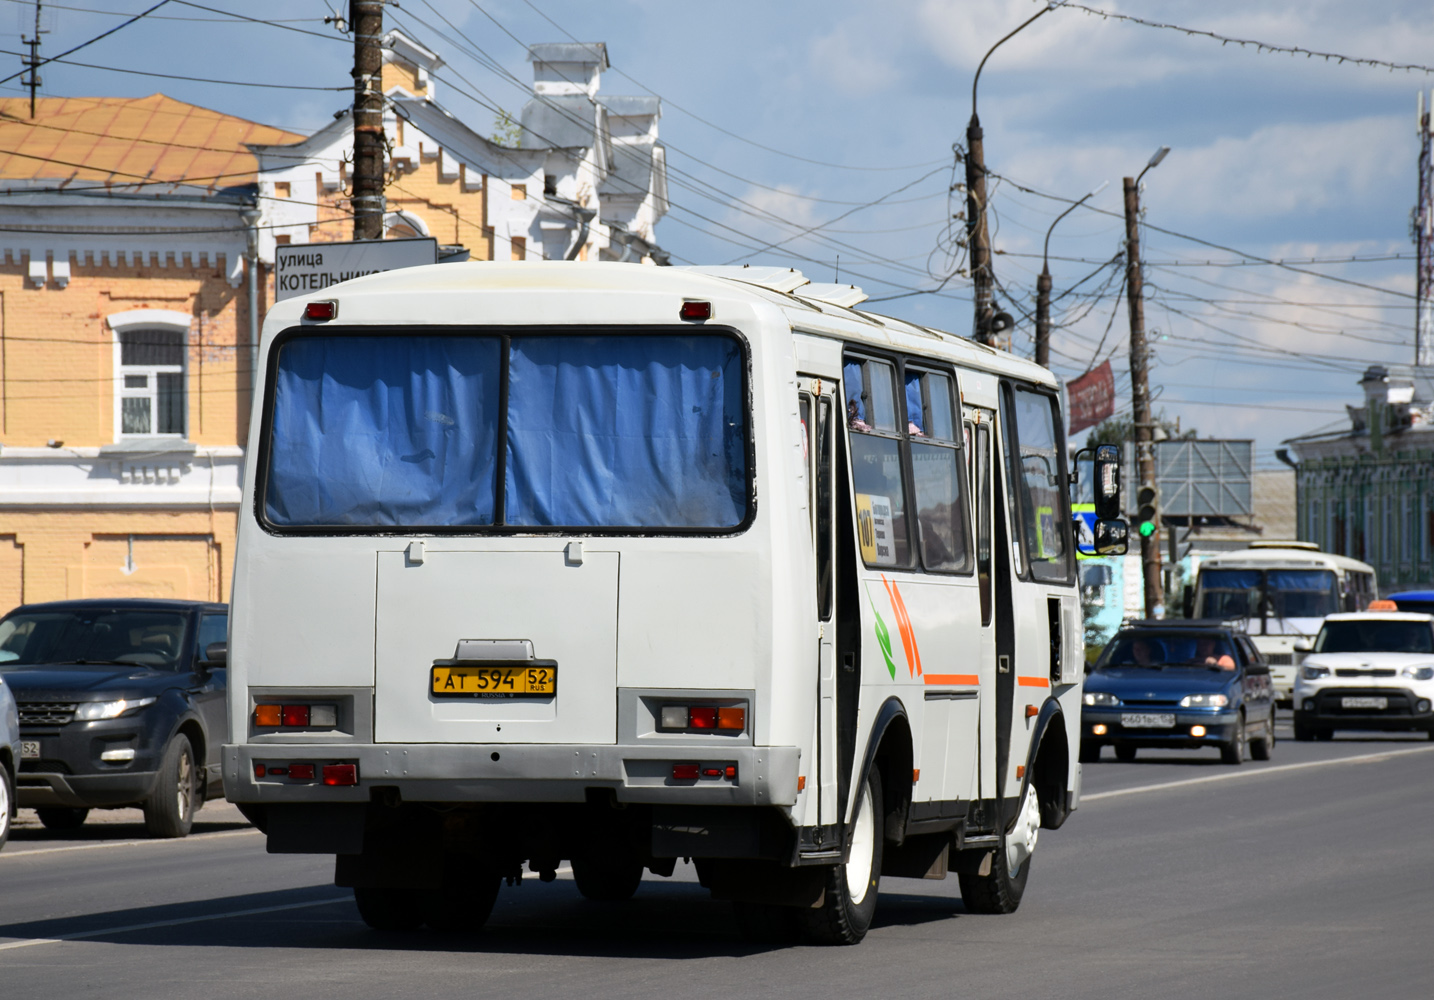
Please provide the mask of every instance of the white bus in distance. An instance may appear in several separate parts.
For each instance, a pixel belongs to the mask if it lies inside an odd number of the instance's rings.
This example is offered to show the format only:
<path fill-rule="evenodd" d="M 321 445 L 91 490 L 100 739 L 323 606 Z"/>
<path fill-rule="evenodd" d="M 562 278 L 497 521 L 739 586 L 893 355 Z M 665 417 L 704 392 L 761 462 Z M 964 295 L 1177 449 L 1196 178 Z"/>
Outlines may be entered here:
<path fill-rule="evenodd" d="M 485 922 L 502 881 L 552 877 L 566 859 L 584 896 L 619 900 L 688 857 L 714 898 L 735 900 L 751 926 L 800 926 L 816 942 L 855 943 L 869 928 L 882 876 L 940 878 L 954 869 L 970 911 L 1012 912 L 1023 898 L 1039 828 L 1058 828 L 1080 801 L 1078 746 L 1083 657 L 1060 395 L 1048 370 L 963 339 L 848 308 L 865 297 L 849 286 L 814 286 L 789 268 L 673 268 L 559 262 L 446 264 L 391 271 L 276 304 L 265 321 L 232 597 L 225 793 L 267 835 L 269 851 L 336 855 L 336 885 L 352 887 L 361 917 L 374 928 L 473 928 Z M 1102 467 L 1107 517 L 1118 510 L 1115 450 Z M 1123 548 L 1123 522 L 1098 525 L 1109 550 Z"/>
<path fill-rule="evenodd" d="M 1273 541 L 1252 543 L 1248 548 L 1205 559 L 1201 564 L 1187 617 L 1239 620 L 1269 664 L 1277 699 L 1283 705 L 1291 700 L 1299 664 L 1327 614 L 1365 610 L 1378 593 L 1374 567 L 1355 559 L 1323 552 L 1312 542 Z"/>

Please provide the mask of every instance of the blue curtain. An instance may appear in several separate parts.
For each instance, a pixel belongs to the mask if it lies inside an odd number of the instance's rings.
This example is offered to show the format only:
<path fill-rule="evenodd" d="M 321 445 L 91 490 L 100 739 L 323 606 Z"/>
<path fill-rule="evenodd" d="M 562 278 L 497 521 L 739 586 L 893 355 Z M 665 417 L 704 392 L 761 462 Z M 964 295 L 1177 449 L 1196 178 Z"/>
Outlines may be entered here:
<path fill-rule="evenodd" d="M 1261 570 L 1203 570 L 1200 579 L 1201 584 L 1206 588 L 1215 588 L 1231 590 L 1244 590 L 1255 589 L 1260 586 Z"/>
<path fill-rule="evenodd" d="M 1334 584 L 1334 575 L 1332 571 L 1318 570 L 1269 570 L 1268 575 L 1268 586 L 1271 591 L 1304 591 L 1327 592 L 1332 591 Z"/>
<path fill-rule="evenodd" d="M 742 390 L 742 355 L 737 341 L 722 336 L 534 336 L 513 338 L 510 364 L 505 522 L 512 525 L 728 528 L 742 523 L 746 509 L 745 417 Z"/>
<path fill-rule="evenodd" d="M 282 526 L 346 526 L 479 525 L 492 523 L 494 511 L 496 442 L 501 341 L 492 337 L 302 337 L 282 345 L 277 365 L 265 510 L 270 523 Z"/>
<path fill-rule="evenodd" d="M 905 390 L 908 425 L 908 430 L 920 434 L 928 434 L 925 424 L 923 412 L 921 385 L 921 375 L 917 373 L 907 372 L 905 376 Z"/>

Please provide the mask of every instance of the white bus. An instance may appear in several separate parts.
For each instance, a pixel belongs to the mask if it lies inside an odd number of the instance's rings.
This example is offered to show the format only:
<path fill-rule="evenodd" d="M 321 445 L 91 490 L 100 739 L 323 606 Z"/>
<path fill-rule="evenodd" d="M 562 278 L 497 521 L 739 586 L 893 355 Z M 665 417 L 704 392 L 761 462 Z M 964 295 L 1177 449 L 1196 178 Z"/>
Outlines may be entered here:
<path fill-rule="evenodd" d="M 881 876 L 940 878 L 955 870 L 970 910 L 1009 913 L 1021 902 L 1039 827 L 1057 828 L 1078 804 L 1082 637 L 1058 388 L 1048 370 L 970 341 L 848 308 L 863 297 L 849 286 L 814 286 L 789 268 L 673 268 L 558 262 L 446 264 L 381 273 L 277 304 L 266 318 L 239 533 L 228 656 L 231 744 L 224 748 L 225 795 L 267 834 L 269 851 L 336 854 L 336 884 L 353 888 L 362 918 L 374 928 L 474 927 L 486 920 L 500 886 L 530 871 L 549 881 L 566 860 L 587 897 L 630 897 L 645 871 L 671 876 L 678 859 L 692 859 L 702 884 L 757 925 L 801 926 L 817 942 L 854 943 L 869 927 Z M 1101 481 L 1119 483 L 1113 458 Z"/>
<path fill-rule="evenodd" d="M 1194 590 L 1191 617 L 1242 620 L 1254 643 L 1269 662 L 1276 695 L 1282 703 L 1290 701 L 1300 658 L 1328 613 L 1364 610 L 1377 595 L 1377 580 L 1372 566 L 1351 558 L 1321 552 L 1314 543 L 1289 541 L 1254 542 L 1246 549 L 1202 560 Z"/>

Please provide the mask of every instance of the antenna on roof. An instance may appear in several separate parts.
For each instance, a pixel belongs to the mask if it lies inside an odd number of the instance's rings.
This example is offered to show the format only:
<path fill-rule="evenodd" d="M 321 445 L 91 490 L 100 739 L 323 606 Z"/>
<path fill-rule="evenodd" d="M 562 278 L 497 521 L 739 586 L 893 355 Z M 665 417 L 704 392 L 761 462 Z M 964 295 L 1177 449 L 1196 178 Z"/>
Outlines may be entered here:
<path fill-rule="evenodd" d="M 29 76 L 28 80 L 22 78 L 20 82 L 22 86 L 28 86 L 30 91 L 30 118 L 35 119 L 36 103 L 36 91 L 42 81 L 37 71 L 40 61 L 38 57 L 38 48 L 41 42 L 41 34 L 50 33 L 50 29 L 42 28 L 42 0 L 35 0 L 34 37 L 29 39 L 22 34 L 22 43 L 30 47 L 29 57 L 22 57 L 22 64 L 26 66 Z"/>

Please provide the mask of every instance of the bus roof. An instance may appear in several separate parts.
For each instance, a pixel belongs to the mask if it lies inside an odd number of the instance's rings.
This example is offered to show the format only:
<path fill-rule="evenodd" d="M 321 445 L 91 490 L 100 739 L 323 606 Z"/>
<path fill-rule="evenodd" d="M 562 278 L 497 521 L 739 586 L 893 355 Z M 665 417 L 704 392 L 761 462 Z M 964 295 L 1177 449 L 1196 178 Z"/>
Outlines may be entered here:
<path fill-rule="evenodd" d="M 1311 549 L 1302 545 L 1298 547 L 1280 547 L 1256 546 L 1203 559 L 1200 569 L 1243 569 L 1277 567 L 1282 568 L 1323 568 L 1357 572 L 1374 573 L 1373 567 L 1366 563 L 1347 557 Z"/>
<path fill-rule="evenodd" d="M 778 308 L 795 330 L 827 335 L 875 347 L 916 352 L 980 370 L 991 371 L 1054 387 L 1057 383 L 1050 371 L 1016 355 L 984 346 L 963 336 L 856 309 L 866 296 L 853 286 L 814 285 L 796 269 L 766 266 L 698 267 L 663 267 L 621 262 L 528 261 L 446 263 L 398 269 L 360 277 L 274 304 L 269 313 L 280 328 L 299 325 L 303 307 L 310 300 L 366 299 L 363 309 L 340 309 L 339 321 L 345 325 L 373 323 L 391 325 L 392 317 L 369 319 L 374 298 L 400 294 L 422 295 L 424 314 L 410 316 L 415 324 L 443 325 L 445 312 L 454 316 L 453 322 L 472 323 L 473 310 L 459 307 L 456 301 L 470 294 L 554 293 L 561 294 L 665 294 L 673 297 L 672 322 L 677 322 L 681 301 L 709 296 Z M 590 303 L 566 316 L 558 299 L 546 300 L 541 317 L 548 322 L 593 322 Z M 721 308 L 717 308 L 711 323 L 721 325 Z"/>

